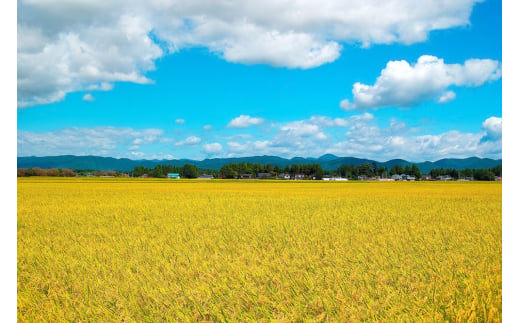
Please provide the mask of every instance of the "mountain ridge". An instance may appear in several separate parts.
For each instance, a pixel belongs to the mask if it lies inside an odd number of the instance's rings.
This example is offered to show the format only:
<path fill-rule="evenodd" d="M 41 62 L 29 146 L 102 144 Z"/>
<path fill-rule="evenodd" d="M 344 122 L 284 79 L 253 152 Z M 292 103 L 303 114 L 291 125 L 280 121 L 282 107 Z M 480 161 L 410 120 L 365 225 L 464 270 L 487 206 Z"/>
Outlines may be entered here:
<path fill-rule="evenodd" d="M 435 161 L 413 162 L 402 159 L 393 159 L 383 162 L 368 159 L 352 157 L 339 157 L 331 154 L 327 154 L 317 158 L 294 157 L 289 159 L 281 157 L 264 155 L 258 156 L 204 159 L 200 161 L 188 159 L 160 160 L 134 160 L 126 158 L 119 158 L 95 156 L 80 156 L 68 155 L 37 157 L 33 156 L 27 157 L 17 157 L 17 168 L 33 168 L 37 167 L 45 169 L 56 168 L 65 168 L 79 170 L 101 170 L 131 171 L 137 166 L 143 166 L 149 168 L 153 168 L 158 164 L 177 166 L 182 166 L 186 164 L 196 165 L 200 169 L 210 169 L 217 170 L 225 164 L 247 162 L 255 163 L 277 165 L 282 168 L 292 164 L 311 164 L 318 163 L 325 170 L 335 170 L 342 165 L 358 165 L 375 162 L 377 167 L 384 166 L 390 169 L 396 165 L 406 166 L 416 164 L 422 173 L 426 173 L 435 168 L 453 168 L 460 170 L 468 168 L 472 169 L 491 168 L 502 164 L 502 159 L 494 159 L 474 157 L 462 158 L 445 158 Z"/>

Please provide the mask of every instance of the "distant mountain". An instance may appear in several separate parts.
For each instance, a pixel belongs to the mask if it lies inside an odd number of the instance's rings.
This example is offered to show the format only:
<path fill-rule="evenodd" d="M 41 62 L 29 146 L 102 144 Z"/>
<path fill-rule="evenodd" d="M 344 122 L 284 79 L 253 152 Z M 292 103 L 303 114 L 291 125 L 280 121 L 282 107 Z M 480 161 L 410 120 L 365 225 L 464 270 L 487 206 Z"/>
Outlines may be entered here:
<path fill-rule="evenodd" d="M 201 161 L 185 159 L 175 160 L 133 160 L 125 158 L 118 159 L 110 157 L 88 156 L 74 156 L 70 155 L 42 157 L 17 157 L 18 168 L 33 168 L 37 167 L 45 169 L 54 168 L 65 168 L 79 170 L 104 170 L 131 171 L 137 166 L 143 166 L 149 168 L 153 168 L 158 164 L 177 166 L 182 166 L 186 164 L 196 165 L 200 169 L 212 169 L 216 170 L 220 169 L 223 165 L 231 163 L 253 163 L 277 165 L 282 168 L 292 164 L 312 164 L 317 163 L 321 165 L 324 170 L 334 170 L 343 165 L 352 165 L 356 166 L 367 163 L 371 164 L 375 162 L 377 166 L 384 166 L 390 169 L 396 165 L 401 165 L 404 167 L 414 163 L 401 159 L 395 159 L 384 162 L 377 162 L 373 160 L 350 157 L 338 157 L 332 154 L 328 154 L 317 158 L 308 158 L 296 157 L 289 159 L 273 156 L 260 156 L 229 158 L 218 158 L 206 159 Z M 428 173 L 431 169 L 438 168 L 453 168 L 460 170 L 468 168 L 472 169 L 491 168 L 502 164 L 502 159 L 496 160 L 484 158 L 472 157 L 463 159 L 442 159 L 435 162 L 425 162 L 415 163 L 422 173 Z"/>
<path fill-rule="evenodd" d="M 321 161 L 328 161 L 338 159 L 339 157 L 332 154 L 326 154 L 318 158 Z"/>

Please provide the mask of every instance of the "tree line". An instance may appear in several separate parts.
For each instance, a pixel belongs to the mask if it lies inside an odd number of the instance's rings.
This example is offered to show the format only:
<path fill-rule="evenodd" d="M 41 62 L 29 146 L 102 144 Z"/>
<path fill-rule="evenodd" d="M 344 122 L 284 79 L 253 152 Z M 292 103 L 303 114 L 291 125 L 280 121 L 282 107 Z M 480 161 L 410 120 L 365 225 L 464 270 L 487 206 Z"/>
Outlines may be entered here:
<path fill-rule="evenodd" d="M 432 169 L 429 174 L 433 178 L 440 176 L 450 176 L 451 178 L 458 179 L 471 178 L 475 180 L 484 181 L 491 181 L 495 179 L 495 177 L 502 177 L 502 165 L 499 165 L 489 169 L 473 169 L 457 170 L 452 168 L 450 169 L 446 169 L 442 168 L 438 169 Z"/>
<path fill-rule="evenodd" d="M 20 177 L 41 176 L 58 177 L 66 177 L 85 176 L 89 175 L 96 176 L 112 176 L 117 177 L 124 176 L 126 173 L 115 171 L 104 171 L 96 170 L 98 171 L 88 170 L 77 170 L 62 168 L 64 169 L 58 168 L 44 169 L 37 167 L 33 168 L 17 168 L 17 176 Z"/>
<path fill-rule="evenodd" d="M 157 165 L 153 168 L 137 166 L 131 172 L 60 169 L 56 168 L 47 169 L 35 168 L 18 168 L 17 177 L 40 176 L 71 177 L 78 176 L 89 176 L 142 177 L 145 173 L 148 177 L 163 178 L 169 173 L 177 173 L 183 178 L 196 178 L 203 174 L 212 175 L 216 178 L 232 179 L 237 178 L 242 174 L 249 174 L 255 179 L 261 174 L 269 174 L 271 178 L 287 173 L 292 179 L 297 175 L 301 175 L 307 178 L 321 179 L 327 175 L 336 176 L 356 180 L 360 177 L 371 178 L 375 177 L 386 178 L 396 174 L 404 174 L 420 179 L 422 175 L 419 169 L 415 164 L 403 166 L 399 165 L 394 166 L 389 170 L 384 166 L 377 166 L 376 162 L 357 165 L 343 165 L 334 170 L 323 170 L 319 164 L 296 164 L 288 165 L 282 168 L 277 165 L 253 163 L 226 163 L 219 170 L 201 169 L 194 165 L 188 163 L 183 166 Z M 446 169 L 442 168 L 433 169 L 427 174 L 434 179 L 440 176 L 449 176 L 454 179 L 471 178 L 475 180 L 494 180 L 496 176 L 502 177 L 502 165 L 487 169 L 473 169 L 457 170 L 453 168 Z"/>
<path fill-rule="evenodd" d="M 277 165 L 266 164 L 265 166 L 258 163 L 242 162 L 243 163 L 230 163 L 222 166 L 219 171 L 221 178 L 228 178 L 226 179 L 236 178 L 242 174 L 250 174 L 255 178 L 259 176 L 259 174 L 268 174 L 272 177 L 282 174 L 289 174 L 292 178 L 296 175 L 301 175 L 318 179 L 322 179 L 325 173 L 321 166 L 317 163 L 313 164 L 296 164 L 288 165 L 282 168 Z"/>

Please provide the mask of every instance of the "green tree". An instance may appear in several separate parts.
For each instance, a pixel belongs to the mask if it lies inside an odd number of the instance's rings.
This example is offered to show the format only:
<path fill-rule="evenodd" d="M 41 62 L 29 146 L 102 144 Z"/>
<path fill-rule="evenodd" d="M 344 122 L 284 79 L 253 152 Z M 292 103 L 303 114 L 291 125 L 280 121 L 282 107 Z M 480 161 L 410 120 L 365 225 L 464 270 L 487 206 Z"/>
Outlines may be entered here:
<path fill-rule="evenodd" d="M 399 175 L 402 173 L 400 173 L 398 168 L 399 166 L 400 165 L 396 165 L 392 167 L 389 172 L 390 176 L 397 174 Z"/>
<path fill-rule="evenodd" d="M 319 180 L 323 179 L 324 173 L 324 171 L 321 166 L 322 165 L 316 164 L 313 165 L 314 173 L 314 174 L 317 180 Z"/>
<path fill-rule="evenodd" d="M 222 177 L 228 179 L 232 179 L 238 176 L 238 172 L 235 170 L 233 168 L 230 164 L 225 164 L 227 165 L 223 165 L 220 170 L 220 173 Z"/>
<path fill-rule="evenodd" d="M 142 166 L 135 166 L 134 169 L 133 173 L 132 171 L 132 176 L 135 177 L 141 177 L 145 172 L 145 168 Z"/>
<path fill-rule="evenodd" d="M 418 165 L 412 164 L 411 173 L 411 175 L 415 177 L 417 179 L 418 179 L 422 176 L 421 175 L 420 169 L 416 166 Z"/>
<path fill-rule="evenodd" d="M 165 177 L 165 175 L 161 166 L 162 165 L 156 165 L 154 169 L 152 170 L 151 175 L 152 177 L 161 178 Z"/>
<path fill-rule="evenodd" d="M 181 172 L 182 176 L 182 177 L 189 178 L 196 178 L 199 176 L 199 172 L 198 168 L 194 165 L 189 164 L 185 164 L 183 167 Z"/>
<path fill-rule="evenodd" d="M 376 171 L 376 175 L 382 177 L 382 178 L 386 178 L 386 177 L 388 173 L 388 171 L 386 167 L 382 166 L 378 167 Z"/>

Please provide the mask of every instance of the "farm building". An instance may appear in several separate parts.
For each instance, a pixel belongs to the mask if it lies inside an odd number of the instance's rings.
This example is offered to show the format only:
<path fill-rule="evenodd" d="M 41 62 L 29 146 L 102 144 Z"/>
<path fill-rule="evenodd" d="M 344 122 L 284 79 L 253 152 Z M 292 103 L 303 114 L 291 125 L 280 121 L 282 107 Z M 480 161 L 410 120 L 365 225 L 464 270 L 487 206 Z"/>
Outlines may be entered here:
<path fill-rule="evenodd" d="M 327 181 L 348 181 L 348 178 L 337 177 L 329 175 L 325 175 L 322 180 Z"/>
<path fill-rule="evenodd" d="M 167 178 L 172 179 L 179 179 L 181 178 L 179 174 L 180 173 L 168 173 L 167 176 Z"/>
<path fill-rule="evenodd" d="M 258 179 L 267 179 L 272 177 L 273 176 L 269 173 L 258 173 L 257 176 Z"/>
<path fill-rule="evenodd" d="M 279 174 L 278 173 L 277 178 L 288 180 L 290 179 L 290 174 L 286 174 L 283 173 Z"/>
<path fill-rule="evenodd" d="M 199 176 L 198 179 L 214 179 L 214 176 L 213 175 L 203 174 Z"/>

